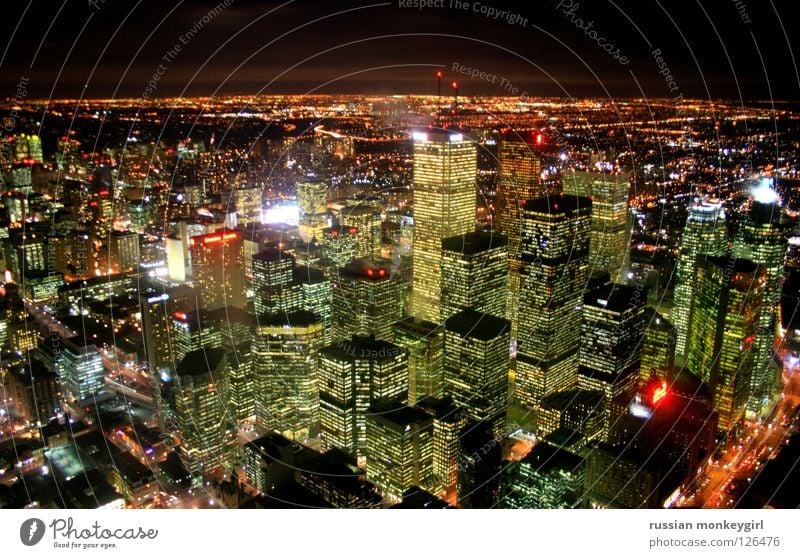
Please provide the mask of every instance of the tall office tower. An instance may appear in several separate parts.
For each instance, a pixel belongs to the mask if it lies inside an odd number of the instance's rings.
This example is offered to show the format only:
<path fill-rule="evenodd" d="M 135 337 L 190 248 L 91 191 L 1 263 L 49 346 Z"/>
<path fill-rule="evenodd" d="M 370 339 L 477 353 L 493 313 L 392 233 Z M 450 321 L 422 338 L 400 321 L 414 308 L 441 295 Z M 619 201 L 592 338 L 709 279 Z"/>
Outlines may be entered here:
<path fill-rule="evenodd" d="M 327 345 L 331 340 L 332 318 L 332 306 L 331 302 L 332 290 L 332 284 L 320 269 L 306 266 L 298 266 L 293 271 L 293 293 L 299 293 L 300 299 L 300 309 L 314 314 L 323 320 L 325 328 L 325 339 Z"/>
<path fill-rule="evenodd" d="M 259 187 L 251 187 L 249 188 L 239 188 L 223 194 L 223 200 L 226 200 L 228 207 L 235 208 L 238 225 L 243 226 L 253 223 L 260 223 L 262 218 L 262 200 L 263 190 Z"/>
<path fill-rule="evenodd" d="M 381 400 L 391 399 L 405 401 L 407 397 L 408 384 L 407 357 L 403 349 L 391 343 L 370 337 L 355 336 L 349 339 L 339 340 L 321 349 L 319 353 L 321 443 L 324 450 L 337 447 L 359 457 L 363 457 L 366 446 L 365 415 L 369 406 Z"/>
<path fill-rule="evenodd" d="M 508 269 L 507 240 L 505 236 L 489 232 L 477 231 L 447 238 L 442 241 L 441 275 L 442 279 L 441 302 L 441 319 L 443 320 L 460 311 L 468 308 L 500 317 L 506 317 L 506 288 Z"/>
<path fill-rule="evenodd" d="M 417 406 L 433 416 L 433 458 L 434 474 L 436 482 L 434 493 L 453 503 L 457 502 L 457 490 L 459 459 L 461 449 L 460 434 L 466 423 L 466 417 L 463 411 L 457 407 L 448 398 L 440 399 L 429 397 L 420 402 Z"/>
<path fill-rule="evenodd" d="M 28 232 L 21 232 L 13 231 L 5 242 L 6 254 L 5 260 L 16 282 L 23 284 L 27 273 L 38 271 L 47 271 L 45 258 L 46 252 L 45 242 L 46 238 L 43 234 Z"/>
<path fill-rule="evenodd" d="M 301 237 L 304 242 L 309 242 L 315 238 L 319 241 L 322 237 L 322 230 L 328 226 L 327 199 L 328 185 L 310 173 L 296 183 L 297 201 L 300 212 L 299 228 Z"/>
<path fill-rule="evenodd" d="M 498 180 L 496 192 L 496 217 L 494 223 L 496 230 L 508 238 L 508 270 L 506 316 L 512 323 L 512 338 L 516 338 L 517 332 L 522 260 L 522 201 L 542 197 L 548 193 L 541 181 L 541 161 L 533 152 L 532 147 L 536 141 L 536 133 L 524 132 L 520 134 L 512 131 L 503 136 L 498 148 Z"/>
<path fill-rule="evenodd" d="M 386 400 L 371 405 L 365 414 L 367 462 L 367 479 L 376 485 L 382 494 L 396 500 L 401 499 L 404 492 L 413 486 L 421 487 L 431 491 L 435 486 L 433 467 L 433 417 L 418 408 L 405 406 L 401 400 Z"/>
<path fill-rule="evenodd" d="M 332 339 L 348 338 L 354 335 L 374 335 L 378 339 L 389 341 L 393 339 L 392 325 L 403 316 L 403 288 L 399 276 L 391 274 L 390 260 L 372 260 L 365 258 L 355 260 L 339 270 L 337 274 L 332 280 Z"/>
<path fill-rule="evenodd" d="M 172 317 L 172 326 L 171 331 L 173 355 L 176 362 L 180 362 L 189 352 L 206 347 L 222 347 L 222 332 L 210 323 L 206 310 L 192 312 L 176 311 Z"/>
<path fill-rule="evenodd" d="M 588 261 L 590 241 L 591 201 L 583 197 L 560 196 L 533 200 L 523 200 L 522 259 L 523 264 L 518 333 L 518 349 L 516 367 L 516 397 L 525 405 L 534 409 L 545 395 L 570 387 L 577 381 L 577 357 L 580 329 L 580 305 L 589 273 Z"/>
<path fill-rule="evenodd" d="M 253 357 L 251 341 L 247 340 L 241 343 L 231 351 L 227 351 L 227 356 L 230 368 L 229 393 L 230 410 L 233 420 L 240 422 L 255 416 L 255 383 L 253 371 Z"/>
<path fill-rule="evenodd" d="M 287 313 L 263 315 L 259 320 L 252 348 L 255 394 L 255 407 L 257 424 L 282 433 L 291 439 L 304 439 L 317 434 L 319 421 L 319 396 L 320 390 L 318 366 L 319 351 L 324 345 L 325 331 L 322 319 L 309 312 L 299 311 Z"/>
<path fill-rule="evenodd" d="M 630 177 L 627 173 L 613 172 L 594 172 L 572 171 L 565 173 L 563 191 L 567 195 L 590 197 L 592 201 L 592 229 L 589 261 L 591 270 L 601 270 L 609 272 L 614 280 L 621 280 L 624 267 L 627 265 L 632 224 L 628 210 L 628 185 Z"/>
<path fill-rule="evenodd" d="M 698 260 L 700 255 L 721 256 L 727 254 L 727 232 L 724 209 L 722 203 L 717 201 L 697 201 L 689 207 L 687 221 L 681 238 L 675 274 L 674 307 L 671 318 L 677 330 L 676 355 L 686 355 L 690 313 L 695 296 L 695 272 Z"/>
<path fill-rule="evenodd" d="M 539 406 L 537 420 L 537 432 L 540 437 L 544 437 L 558 431 L 578 433 L 587 442 L 598 440 L 603 436 L 605 425 L 605 396 L 603 391 L 572 388 L 567 390 L 556 392 L 542 398 Z"/>
<path fill-rule="evenodd" d="M 696 293 L 691 315 L 688 339 L 687 369 L 702 379 L 712 392 L 714 408 L 719 414 L 718 433 L 728 433 L 743 418 L 751 387 L 750 383 L 756 360 L 760 313 L 766 288 L 766 269 L 749 260 L 711 256 L 698 258 Z"/>
<path fill-rule="evenodd" d="M 142 281 L 139 290 L 139 310 L 141 314 L 142 334 L 144 343 L 145 357 L 152 375 L 157 376 L 160 370 L 176 364 L 172 322 L 176 312 L 186 313 L 198 310 L 199 300 L 195 289 L 187 285 L 172 287 L 160 283 L 149 281 Z"/>
<path fill-rule="evenodd" d="M 446 238 L 475 230 L 476 214 L 476 192 L 477 150 L 474 144 L 464 138 L 461 134 L 444 131 L 429 131 L 414 133 L 414 161 L 413 194 L 414 198 L 413 285 L 411 314 L 433 322 L 440 322 L 440 298 L 442 285 L 441 270 L 441 241 Z"/>
<path fill-rule="evenodd" d="M 510 352 L 509 337 L 510 324 L 508 320 L 468 309 L 449 317 L 445 323 L 445 372 L 446 392 L 457 406 L 464 410 L 468 420 L 489 425 L 498 441 L 505 436 L 506 414 Z"/>
<path fill-rule="evenodd" d="M 41 361 L 31 360 L 27 363 L 8 367 L 1 378 L 0 387 L 4 388 L 4 402 L 13 404 L 16 415 L 26 422 L 33 426 L 45 426 L 55 414 L 60 405 L 59 381 L 56 373 L 45 366 Z"/>
<path fill-rule="evenodd" d="M 240 232 L 225 229 L 218 232 L 192 237 L 189 240 L 192 262 L 192 273 L 195 283 L 199 287 L 201 299 L 206 310 L 232 306 L 244 309 L 247 303 L 244 278 L 243 244 Z"/>
<path fill-rule="evenodd" d="M 321 267 L 329 277 L 334 277 L 338 269 L 344 267 L 352 260 L 356 257 L 358 235 L 356 227 L 347 227 L 342 225 L 323 229 L 320 262 Z"/>
<path fill-rule="evenodd" d="M 585 475 L 585 463 L 583 458 L 567 450 L 543 442 L 538 444 L 522 460 L 510 462 L 502 474 L 503 507 L 517 509 L 569 509 L 581 506 Z"/>
<path fill-rule="evenodd" d="M 106 392 L 102 358 L 95 345 L 87 340 L 83 334 L 63 340 L 62 350 L 56 359 L 58 363 L 56 370 L 60 377 L 61 383 L 71 398 L 79 402 L 93 396 L 99 395 Z"/>
<path fill-rule="evenodd" d="M 459 508 L 484 509 L 491 509 L 497 505 L 499 497 L 499 486 L 502 456 L 502 438 L 498 438 L 491 426 L 484 423 L 469 422 L 462 430 L 459 437 L 460 449 L 458 461 L 457 499 Z"/>
<path fill-rule="evenodd" d="M 139 235 L 134 232 L 112 230 L 108 237 L 109 241 L 108 248 L 109 259 L 108 263 L 109 273 L 119 273 L 136 271 L 141 261 L 139 246 Z"/>
<path fill-rule="evenodd" d="M 583 304 L 583 316 L 581 324 L 581 341 L 579 353 L 578 386 L 582 389 L 600 391 L 604 393 L 605 434 L 607 434 L 616 416 L 627 408 L 639 385 L 642 344 L 645 322 L 646 291 L 618 284 L 607 284 L 585 294 Z"/>
<path fill-rule="evenodd" d="M 663 380 L 672 372 L 675 364 L 675 348 L 677 337 L 677 330 L 670 322 L 654 309 L 647 307 L 645 311 L 645 328 L 641 351 L 640 383 L 644 383 L 653 375 Z"/>
<path fill-rule="evenodd" d="M 339 220 L 342 226 L 356 229 L 356 258 L 380 257 L 382 240 L 382 218 L 379 210 L 369 205 L 364 204 L 342 207 L 339 216 Z"/>
<path fill-rule="evenodd" d="M 408 356 L 408 367 L 409 387 L 408 400 L 410 405 L 421 404 L 426 398 L 442 398 L 445 393 L 444 368 L 444 329 L 442 325 L 412 317 L 407 317 L 393 324 L 394 336 L 394 343 L 403 348 Z"/>
<path fill-rule="evenodd" d="M 174 408 L 177 430 L 176 435 L 180 440 L 179 455 L 186 469 L 194 476 L 205 475 L 219 468 L 227 469 L 232 463 L 237 450 L 234 422 L 229 412 L 228 395 L 229 369 L 225 352 L 220 348 L 209 348 L 189 352 L 177 366 L 174 387 Z"/>
<path fill-rule="evenodd" d="M 293 284 L 293 273 L 295 261 L 291 255 L 276 248 L 269 248 L 254 255 L 252 259 L 253 277 L 252 286 L 254 294 L 254 308 L 257 316 L 267 313 L 289 312 L 301 307 L 300 294 Z"/>
<path fill-rule="evenodd" d="M 763 267 L 767 276 L 763 296 L 763 305 L 759 314 L 759 333 L 757 339 L 757 348 L 751 380 L 751 393 L 748 403 L 749 410 L 758 411 L 778 392 L 780 381 L 780 373 L 778 367 L 772 365 L 774 352 L 773 348 L 779 324 L 779 308 L 782 290 L 783 275 L 787 249 L 784 233 L 786 227 L 783 222 L 780 199 L 775 191 L 770 188 L 769 179 L 765 179 L 763 183 L 751 193 L 753 197 L 748 217 L 739 230 L 734 242 L 733 250 L 735 257 L 749 260 Z"/>

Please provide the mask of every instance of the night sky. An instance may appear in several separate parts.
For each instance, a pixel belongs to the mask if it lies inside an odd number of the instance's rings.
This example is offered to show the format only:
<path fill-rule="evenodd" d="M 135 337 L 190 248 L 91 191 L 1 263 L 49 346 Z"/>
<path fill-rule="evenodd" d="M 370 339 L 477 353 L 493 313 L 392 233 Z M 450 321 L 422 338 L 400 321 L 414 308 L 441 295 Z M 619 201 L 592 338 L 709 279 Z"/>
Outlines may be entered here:
<path fill-rule="evenodd" d="M 234 0 L 214 17 L 206 16 L 222 0 L 95 0 L 16 0 L 3 2 L 0 98 L 11 98 L 20 79 L 27 78 L 28 97 L 139 97 L 162 63 L 161 75 L 153 96 L 247 93 L 435 93 L 434 72 L 441 67 L 447 80 L 458 79 L 462 94 L 510 94 L 499 85 L 503 79 L 531 95 L 622 97 L 634 96 L 796 100 L 800 97 L 796 24 L 788 19 L 789 7 L 797 0 L 614 0 L 564 0 L 467 2 L 467 9 L 453 8 L 455 0 L 438 0 L 438 5 L 422 9 L 399 6 L 400 2 L 294 0 L 286 3 Z M 454 75 L 453 63 L 479 70 L 496 79 Z M 510 11 L 519 21 L 488 16 L 488 8 Z M 658 48 L 663 56 L 660 67 L 652 52 Z M 182 50 L 170 58 L 169 51 L 178 43 Z M 194 27 L 195 37 L 181 41 Z"/>

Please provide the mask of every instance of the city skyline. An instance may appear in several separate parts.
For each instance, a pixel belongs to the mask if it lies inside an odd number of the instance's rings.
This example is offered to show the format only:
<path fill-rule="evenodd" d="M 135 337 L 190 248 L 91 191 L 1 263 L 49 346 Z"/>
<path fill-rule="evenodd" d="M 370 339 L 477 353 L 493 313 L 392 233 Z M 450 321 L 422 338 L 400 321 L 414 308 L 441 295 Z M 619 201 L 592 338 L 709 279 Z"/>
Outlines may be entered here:
<path fill-rule="evenodd" d="M 396 508 L 433 509 L 749 509 L 798 507 L 800 427 L 800 103 L 800 79 L 780 6 L 749 6 L 737 0 L 706 6 L 552 0 L 529 6 L 460 0 L 312 1 L 91 2 L 71 5 L 69 0 L 43 17 L 19 2 L 10 8 L 9 44 L 0 59 L 0 509 L 173 509 Z"/>

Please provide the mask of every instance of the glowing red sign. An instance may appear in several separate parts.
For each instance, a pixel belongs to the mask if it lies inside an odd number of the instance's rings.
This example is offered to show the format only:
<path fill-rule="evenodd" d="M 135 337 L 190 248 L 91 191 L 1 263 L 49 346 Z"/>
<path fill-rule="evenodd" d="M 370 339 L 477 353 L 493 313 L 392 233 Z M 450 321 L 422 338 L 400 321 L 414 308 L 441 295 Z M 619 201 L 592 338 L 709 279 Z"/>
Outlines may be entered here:
<path fill-rule="evenodd" d="M 652 404 L 654 405 L 661 400 L 667 395 L 667 387 L 666 382 L 662 382 L 662 384 L 654 389 L 651 400 Z"/>

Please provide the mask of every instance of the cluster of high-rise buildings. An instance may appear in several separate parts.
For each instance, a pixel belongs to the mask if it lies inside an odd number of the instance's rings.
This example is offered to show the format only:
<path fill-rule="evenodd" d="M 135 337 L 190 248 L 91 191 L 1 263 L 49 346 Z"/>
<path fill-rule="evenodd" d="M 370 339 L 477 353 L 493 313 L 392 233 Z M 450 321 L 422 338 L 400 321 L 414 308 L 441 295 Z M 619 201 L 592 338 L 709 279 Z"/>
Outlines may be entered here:
<path fill-rule="evenodd" d="M 630 268 L 634 215 L 631 209 L 631 175 L 609 160 L 575 168 L 563 157 L 556 171 L 533 134 L 503 133 L 496 138 L 496 186 L 489 203 L 479 186 L 479 152 L 486 144 L 465 130 L 428 127 L 410 132 L 411 180 L 402 212 L 370 196 L 354 199 L 333 194 L 339 182 L 296 154 L 293 186 L 297 212 L 292 223 L 263 223 L 269 200 L 245 178 L 231 179 L 231 165 L 210 150 L 181 148 L 194 170 L 186 172 L 187 187 L 133 191 L 107 156 L 91 159 L 83 176 L 64 165 L 68 180 L 50 195 L 37 193 L 14 171 L 12 189 L 3 194 L 2 260 L 6 267 L 0 328 L 5 405 L 35 433 L 78 421 L 91 424 L 120 398 L 144 409 L 128 423 L 152 429 L 144 446 L 122 426 L 111 431 L 96 425 L 118 450 L 159 472 L 166 486 L 177 478 L 214 482 L 220 498 L 234 505 L 275 497 L 337 507 L 373 507 L 422 501 L 425 506 L 496 507 L 660 507 L 694 482 L 697 469 L 775 400 L 782 384 L 774 348 L 780 328 L 787 232 L 780 198 L 768 183 L 753 189 L 732 235 L 726 202 L 698 193 L 690 204 L 669 277 L 674 303 L 664 305 Z M 43 163 L 38 137 L 18 136 L 13 170 Z M 153 481 L 139 470 L 140 485 L 118 472 L 108 480 L 138 502 Z M 56 451 L 44 441 L 42 456 Z"/>

